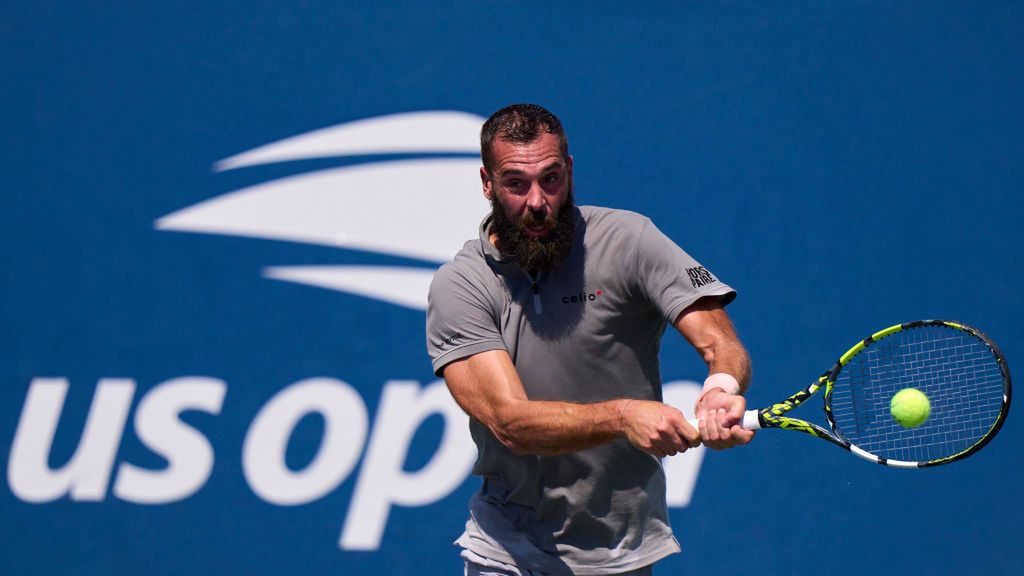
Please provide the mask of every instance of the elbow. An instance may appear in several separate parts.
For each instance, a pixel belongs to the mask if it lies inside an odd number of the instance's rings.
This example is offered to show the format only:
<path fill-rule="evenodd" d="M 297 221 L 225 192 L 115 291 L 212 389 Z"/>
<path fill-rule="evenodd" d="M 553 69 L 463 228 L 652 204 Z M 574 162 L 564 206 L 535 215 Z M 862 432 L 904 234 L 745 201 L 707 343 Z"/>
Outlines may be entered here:
<path fill-rule="evenodd" d="M 496 410 L 494 416 L 486 426 L 494 437 L 506 448 L 514 454 L 521 456 L 535 454 L 536 450 L 527 444 L 526 440 L 519 432 L 519 427 L 513 410 L 508 408 Z"/>
<path fill-rule="evenodd" d="M 490 428 L 490 430 L 493 436 L 506 448 L 515 455 L 522 456 L 534 454 L 535 452 L 522 442 L 523 441 L 507 431 L 497 427 Z"/>
<path fill-rule="evenodd" d="M 530 449 L 521 443 L 513 439 L 499 437 L 499 440 L 509 451 L 518 456 L 536 455 L 536 451 Z"/>

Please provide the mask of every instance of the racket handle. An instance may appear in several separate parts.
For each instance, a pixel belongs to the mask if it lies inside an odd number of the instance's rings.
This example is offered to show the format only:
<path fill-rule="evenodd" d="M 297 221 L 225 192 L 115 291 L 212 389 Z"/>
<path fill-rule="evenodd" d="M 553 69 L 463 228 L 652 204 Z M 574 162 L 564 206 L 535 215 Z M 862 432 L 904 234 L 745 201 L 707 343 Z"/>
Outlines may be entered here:
<path fill-rule="evenodd" d="M 743 415 L 741 423 L 741 427 L 747 430 L 757 430 L 761 428 L 760 422 L 758 416 L 758 410 L 747 410 Z M 697 419 L 687 419 L 688 423 L 695 428 L 698 428 L 699 422 Z"/>

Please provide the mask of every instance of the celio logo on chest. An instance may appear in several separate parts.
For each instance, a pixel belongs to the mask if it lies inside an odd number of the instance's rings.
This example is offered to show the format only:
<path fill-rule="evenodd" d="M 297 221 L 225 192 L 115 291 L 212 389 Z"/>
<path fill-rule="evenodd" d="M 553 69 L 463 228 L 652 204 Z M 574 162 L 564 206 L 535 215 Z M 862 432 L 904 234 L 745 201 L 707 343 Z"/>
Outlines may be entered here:
<path fill-rule="evenodd" d="M 569 296 L 563 296 L 561 300 L 563 304 L 576 303 L 584 304 L 588 302 L 592 302 L 598 299 L 604 294 L 602 290 L 598 290 L 595 292 L 589 293 L 581 292 L 577 294 Z"/>

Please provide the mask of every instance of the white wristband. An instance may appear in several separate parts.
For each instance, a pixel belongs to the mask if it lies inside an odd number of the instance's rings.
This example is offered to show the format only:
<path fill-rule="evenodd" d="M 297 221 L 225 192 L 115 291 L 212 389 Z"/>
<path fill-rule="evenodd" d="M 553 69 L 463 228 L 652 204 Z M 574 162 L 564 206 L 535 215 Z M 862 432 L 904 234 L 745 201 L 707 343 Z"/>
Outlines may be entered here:
<path fill-rule="evenodd" d="M 704 383 L 702 391 L 699 401 L 711 390 L 715 388 L 719 388 L 731 395 L 738 395 L 741 390 L 740 384 L 733 376 L 727 373 L 714 373 L 707 377 Z"/>

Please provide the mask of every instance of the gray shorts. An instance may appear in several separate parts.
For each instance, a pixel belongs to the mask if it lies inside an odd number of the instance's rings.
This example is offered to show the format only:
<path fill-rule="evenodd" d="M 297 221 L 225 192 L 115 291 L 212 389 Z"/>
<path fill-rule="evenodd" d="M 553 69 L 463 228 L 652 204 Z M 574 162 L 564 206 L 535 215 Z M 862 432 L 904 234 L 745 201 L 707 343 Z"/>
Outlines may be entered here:
<path fill-rule="evenodd" d="M 547 576 L 546 573 L 517 567 L 513 565 L 482 557 L 469 550 L 463 549 L 461 555 L 465 562 L 465 576 Z M 620 573 L 616 576 L 651 576 L 652 572 L 651 565 L 649 565 L 638 569 L 623 573 Z"/>

